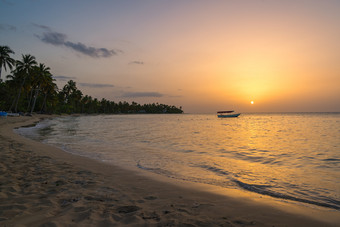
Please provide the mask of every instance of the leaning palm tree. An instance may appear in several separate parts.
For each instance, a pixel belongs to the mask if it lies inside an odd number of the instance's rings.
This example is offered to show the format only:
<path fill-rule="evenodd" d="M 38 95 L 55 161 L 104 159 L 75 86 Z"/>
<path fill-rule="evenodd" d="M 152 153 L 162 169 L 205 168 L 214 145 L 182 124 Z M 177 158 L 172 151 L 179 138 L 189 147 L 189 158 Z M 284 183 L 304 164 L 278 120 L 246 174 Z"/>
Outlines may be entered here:
<path fill-rule="evenodd" d="M 16 70 L 17 72 L 20 76 L 22 80 L 21 86 L 19 90 L 18 95 L 15 106 L 15 112 L 17 112 L 17 108 L 19 99 L 20 99 L 21 91 L 25 83 L 27 77 L 31 77 L 33 68 L 37 63 L 34 56 L 27 54 L 29 55 L 22 55 L 22 61 L 17 61 L 16 64 Z"/>
<path fill-rule="evenodd" d="M 2 66 L 6 71 L 7 69 L 7 67 L 11 70 L 15 64 L 15 60 L 9 56 L 11 55 L 9 54 L 14 54 L 14 50 L 13 52 L 8 46 L 0 46 L 0 80 L 1 82 L 1 78 Z"/>

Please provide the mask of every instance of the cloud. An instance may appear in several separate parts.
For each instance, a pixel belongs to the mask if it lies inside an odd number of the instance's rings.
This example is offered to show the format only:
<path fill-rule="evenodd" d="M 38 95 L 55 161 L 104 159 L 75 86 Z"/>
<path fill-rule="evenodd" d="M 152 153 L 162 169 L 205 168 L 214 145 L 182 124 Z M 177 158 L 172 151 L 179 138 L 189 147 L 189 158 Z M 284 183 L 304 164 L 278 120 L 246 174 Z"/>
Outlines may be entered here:
<path fill-rule="evenodd" d="M 6 24 L 0 24 L 0 32 L 1 30 L 6 31 L 16 31 L 16 27 L 12 25 Z"/>
<path fill-rule="evenodd" d="M 114 50 L 110 50 L 105 48 L 99 48 L 89 47 L 82 43 L 78 42 L 79 43 L 67 42 L 62 43 L 67 47 L 72 48 L 72 49 L 85 55 L 86 55 L 97 58 L 103 57 L 106 58 L 119 54 Z"/>
<path fill-rule="evenodd" d="M 58 80 L 63 81 L 69 80 L 76 79 L 76 77 L 72 77 L 59 75 L 57 76 L 53 76 L 54 78 Z"/>
<path fill-rule="evenodd" d="M 110 84 L 100 84 L 84 83 L 79 83 L 79 85 L 84 87 L 99 88 L 114 87 L 114 85 Z"/>
<path fill-rule="evenodd" d="M 51 31 L 53 30 L 49 27 L 44 25 L 40 25 L 38 24 L 32 23 L 34 26 L 45 30 Z"/>
<path fill-rule="evenodd" d="M 111 50 L 103 47 L 99 48 L 88 46 L 80 42 L 72 42 L 67 40 L 67 35 L 62 33 L 52 31 L 48 26 L 33 24 L 35 26 L 44 30 L 46 31 L 41 35 L 34 35 L 43 42 L 49 44 L 56 46 L 63 46 L 67 48 L 71 49 L 79 53 L 95 58 L 108 58 L 123 52 L 120 50 Z"/>
<path fill-rule="evenodd" d="M 162 97 L 165 95 L 157 92 L 127 92 L 123 94 L 122 97 L 129 98 L 133 98 L 150 97 Z"/>
<path fill-rule="evenodd" d="M 142 65 L 145 63 L 141 61 L 133 61 L 128 64 L 133 64 Z"/>
<path fill-rule="evenodd" d="M 67 37 L 66 36 L 65 34 L 54 32 L 46 32 L 45 34 L 44 32 L 42 37 L 38 36 L 37 37 L 42 41 L 48 44 L 51 44 L 56 46 L 60 45 L 64 45 Z"/>
<path fill-rule="evenodd" d="M 114 85 L 110 84 L 100 84 L 84 83 L 77 83 L 77 85 L 84 87 L 99 88 L 114 87 Z M 67 81 L 77 79 L 77 77 L 74 77 L 59 75 L 55 76 L 52 76 L 56 79 L 60 81 Z"/>

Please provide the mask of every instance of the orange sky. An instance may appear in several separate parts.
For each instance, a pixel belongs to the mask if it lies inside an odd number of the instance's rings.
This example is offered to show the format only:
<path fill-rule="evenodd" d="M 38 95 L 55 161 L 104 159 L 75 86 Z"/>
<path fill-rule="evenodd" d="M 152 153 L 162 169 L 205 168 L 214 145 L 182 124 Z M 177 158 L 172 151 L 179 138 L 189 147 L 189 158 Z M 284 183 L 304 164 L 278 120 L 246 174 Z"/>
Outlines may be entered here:
<path fill-rule="evenodd" d="M 321 111 L 340 111 L 340 1 L 331 0 L 319 1 L 314 0 L 306 1 L 253 0 L 235 1 L 230 0 L 196 1 L 102 1 L 76 1 L 40 2 L 14 1 L 13 5 L 1 1 L 1 45 L 8 45 L 16 52 L 17 59 L 22 54 L 29 53 L 37 57 L 37 60 L 49 66 L 61 86 L 67 82 L 63 78 L 74 78 L 83 92 L 98 98 L 104 97 L 116 101 L 157 102 L 183 106 L 184 112 L 197 113 L 210 113 L 224 109 L 236 109 L 242 112 Z M 115 51 L 101 56 L 100 48 Z M 57 11 L 63 12 L 63 16 L 58 15 Z M 65 36 L 51 36 L 61 33 Z"/>

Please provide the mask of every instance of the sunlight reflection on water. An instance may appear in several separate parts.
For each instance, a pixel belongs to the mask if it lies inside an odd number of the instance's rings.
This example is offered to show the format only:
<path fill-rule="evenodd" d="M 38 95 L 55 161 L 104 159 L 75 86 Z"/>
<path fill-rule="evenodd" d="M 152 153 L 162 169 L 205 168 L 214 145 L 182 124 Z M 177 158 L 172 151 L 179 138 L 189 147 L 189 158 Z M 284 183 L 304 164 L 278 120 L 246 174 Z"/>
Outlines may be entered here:
<path fill-rule="evenodd" d="M 141 171 L 150 171 L 174 178 L 226 187 L 241 188 L 262 194 L 323 206 L 340 209 L 340 156 L 339 152 L 340 142 L 340 114 L 243 114 L 239 118 L 227 119 L 219 119 L 214 115 L 106 115 L 58 118 L 42 122 L 33 129 L 21 128 L 18 132 L 62 148 L 69 152 L 94 158 L 125 167 L 134 168 L 138 167 Z"/>

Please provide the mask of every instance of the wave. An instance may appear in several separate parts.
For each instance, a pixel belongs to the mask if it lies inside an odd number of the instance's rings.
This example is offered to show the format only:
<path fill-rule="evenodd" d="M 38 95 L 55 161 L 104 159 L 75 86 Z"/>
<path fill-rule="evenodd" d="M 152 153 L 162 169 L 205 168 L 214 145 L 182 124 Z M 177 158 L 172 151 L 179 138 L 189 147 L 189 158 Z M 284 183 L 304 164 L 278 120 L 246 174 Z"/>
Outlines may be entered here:
<path fill-rule="evenodd" d="M 333 209 L 340 210 L 340 201 L 328 198 L 327 201 L 331 203 L 331 204 L 328 203 L 315 201 L 296 197 L 276 192 L 273 192 L 265 189 L 269 187 L 268 186 L 262 185 L 254 185 L 245 183 L 235 179 L 231 180 L 242 188 L 248 191 L 254 192 L 260 194 L 282 199 L 300 202 L 308 204 L 310 204 Z"/>
<path fill-rule="evenodd" d="M 288 200 L 310 204 L 333 209 L 340 210 L 340 201 L 338 200 L 333 199 L 329 198 L 324 198 L 328 203 L 324 202 L 320 202 L 302 198 L 300 198 L 285 194 L 272 191 L 268 189 L 273 187 L 269 185 L 249 184 L 245 183 L 239 180 L 238 180 L 231 178 L 232 183 L 233 182 L 240 187 L 248 191 L 249 191 L 263 195 L 271 196 L 271 197 Z M 223 176 L 231 175 L 228 171 L 215 167 L 207 165 L 200 165 L 199 167 L 215 173 L 219 175 L 225 175 Z"/>
<path fill-rule="evenodd" d="M 153 172 L 159 174 L 164 175 L 171 178 L 175 178 L 172 176 L 175 175 L 171 172 L 160 168 L 152 168 L 144 166 L 140 164 L 140 161 L 138 161 L 136 165 L 139 169 L 141 169 Z"/>
<path fill-rule="evenodd" d="M 199 165 L 201 166 L 197 166 L 199 167 L 207 170 L 218 174 L 221 175 L 229 175 L 229 172 L 225 170 L 215 167 L 214 167 L 207 165 Z"/>

